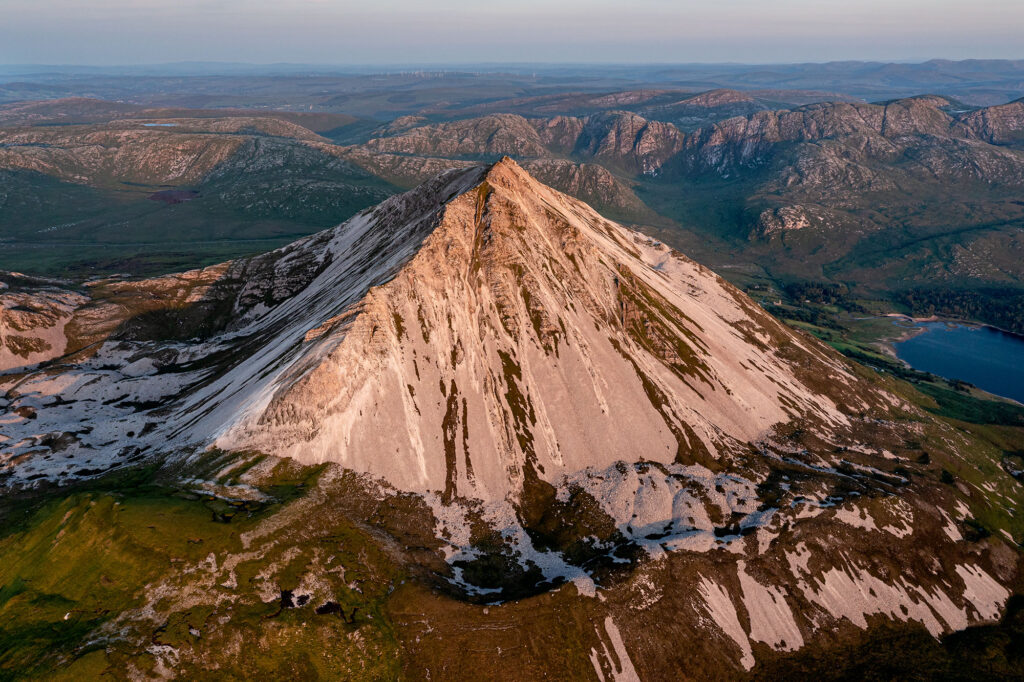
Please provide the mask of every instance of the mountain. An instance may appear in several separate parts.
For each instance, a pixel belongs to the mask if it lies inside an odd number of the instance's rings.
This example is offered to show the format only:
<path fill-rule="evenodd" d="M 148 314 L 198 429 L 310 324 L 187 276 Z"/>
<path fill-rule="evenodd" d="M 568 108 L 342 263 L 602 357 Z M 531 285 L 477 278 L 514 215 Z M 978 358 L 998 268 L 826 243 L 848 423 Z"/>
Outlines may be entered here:
<path fill-rule="evenodd" d="M 15 530 L 1 541 L 5 656 L 43 674 L 58 663 L 72 674 L 191 676 L 202 670 L 219 674 L 464 679 L 486 668 L 499 680 L 552 675 L 607 679 L 780 675 L 838 651 L 865 652 L 878 633 L 898 633 L 887 651 L 904 666 L 925 651 L 934 674 L 956 669 L 966 650 L 1013 670 L 1013 612 L 955 649 L 941 634 L 998 620 L 1021 579 L 1020 524 L 1014 508 L 1022 485 L 1003 467 L 998 442 L 929 414 L 912 386 L 853 364 L 813 338 L 784 326 L 715 274 L 660 243 L 609 221 L 584 204 L 539 183 L 509 158 L 489 166 L 452 170 L 329 229 L 271 253 L 151 281 L 101 280 L 79 290 L 8 274 L 2 299 L 6 370 L 0 376 L 4 501 Z M 52 359 L 36 362 L 13 337 L 45 339 Z M 62 637 L 51 649 L 41 627 L 45 624 Z M 53 488 L 64 492 L 52 502 L 32 502 Z"/>
<path fill-rule="evenodd" d="M 515 461 L 508 461 L 490 429 L 459 448 L 483 451 L 476 468 L 483 487 L 464 491 L 478 498 L 505 497 L 507 468 L 521 471 L 533 456 L 539 470 L 603 442 L 612 461 L 647 437 L 653 458 L 694 462 L 759 436 L 777 422 L 798 418 L 845 426 L 834 404 L 862 407 L 887 400 L 869 393 L 859 397 L 854 378 L 716 279 L 664 247 L 620 230 L 591 210 L 540 185 L 508 159 L 483 174 L 475 168 L 446 175 L 337 229 L 256 259 L 138 283 L 96 283 L 90 289 L 131 289 L 138 298 L 156 299 L 155 291 L 175 291 L 164 303 L 182 323 L 192 302 L 227 309 L 223 328 L 262 346 L 245 364 L 245 377 L 229 372 L 234 389 L 217 381 L 191 399 L 201 401 L 239 391 L 262 395 L 271 402 L 228 416 L 219 405 L 209 425 L 190 424 L 190 437 L 209 440 L 226 428 L 217 443 L 277 452 L 295 450 L 297 459 L 316 460 L 337 447 L 337 434 L 355 450 L 367 449 L 382 427 L 365 416 L 353 423 L 354 413 L 374 409 L 382 420 L 409 424 L 410 432 L 395 443 L 402 487 L 434 486 L 471 475 L 440 468 L 442 461 L 421 464 L 422 481 L 411 466 L 428 442 L 440 447 L 441 433 L 429 433 L 427 423 L 504 424 L 507 433 L 521 434 Z M 460 384 L 491 390 L 468 394 L 481 413 L 434 415 L 414 397 L 431 393 L 443 384 L 449 413 Z M 843 386 L 842 395 L 827 403 L 798 376 L 804 369 L 774 370 L 784 362 L 773 345 L 795 344 L 788 362 Z M 147 311 L 134 309 L 120 324 L 120 338 L 155 341 Z M 631 424 L 577 443 L 583 424 L 593 427 L 610 412 L 631 414 Z M 384 476 L 391 465 L 377 454 L 359 467 Z M 319 404 L 313 395 L 361 396 L 354 404 Z M 547 413 L 542 405 L 555 405 L 574 393 L 573 410 Z M 79 328 L 78 312 L 96 304 L 91 300 L 70 314 L 72 328 Z M 344 366 L 344 386 L 331 371 Z M 675 289 L 663 289 L 660 281 L 675 279 Z M 296 355 L 297 339 L 312 342 Z M 584 393 L 580 382 L 589 375 L 591 388 Z M 536 397 L 524 386 L 538 380 Z M 189 338 L 190 329 L 178 328 L 178 338 Z M 203 323 L 218 326 L 207 310 Z M 79 351 L 81 340 L 61 352 Z"/>
<path fill-rule="evenodd" d="M 887 299 L 890 310 L 905 293 L 926 300 L 960 293 L 987 300 L 979 319 L 1020 330 L 1012 315 L 998 309 L 991 292 L 1018 288 L 1022 280 L 1020 187 L 1024 179 L 1024 149 L 1020 145 L 1024 106 L 1020 101 L 979 109 L 938 96 L 921 96 L 877 104 L 842 102 L 815 103 L 790 109 L 759 110 L 690 131 L 631 111 L 605 111 L 582 117 L 527 118 L 506 114 L 439 123 L 411 120 L 395 128 L 382 129 L 349 158 L 372 174 L 389 158 L 448 158 L 459 164 L 510 153 L 526 163 L 555 159 L 603 168 L 637 200 L 615 199 L 608 190 L 586 196 L 594 205 L 620 219 L 654 227 L 648 231 L 675 245 L 682 245 L 702 262 L 763 273 L 774 280 L 831 282 L 854 290 L 862 298 Z M 706 93 L 705 98 L 734 101 L 729 93 Z"/>
<path fill-rule="evenodd" d="M 788 160 L 789 147 L 816 143 L 824 147 L 818 154 L 827 153 L 830 145 L 847 146 L 861 158 L 893 163 L 913 148 L 924 147 L 949 155 L 958 149 L 963 156 L 993 159 L 987 168 L 981 161 L 963 171 L 986 180 L 1005 169 L 990 166 L 1005 155 L 1012 169 L 1020 162 L 1008 149 L 991 148 L 995 145 L 1010 145 L 1020 138 L 1022 101 L 987 108 L 956 110 L 957 104 L 945 98 L 922 96 L 880 104 L 833 102 L 810 104 L 798 108 L 754 112 L 686 133 L 669 123 L 649 119 L 630 111 L 607 111 L 584 117 L 525 118 L 515 114 L 494 114 L 479 118 L 382 130 L 383 134 L 368 141 L 365 147 L 380 152 L 460 158 L 504 154 L 525 158 L 562 155 L 603 162 L 611 168 L 641 174 L 714 172 L 721 176 Z M 941 159 L 924 159 L 926 171 L 942 173 Z M 782 176 L 780 183 L 787 188 L 795 179 Z M 804 154 L 814 153 L 812 149 L 796 147 L 793 151 Z M 1019 174 L 1018 168 L 1005 181 L 1013 183 Z M 810 181 L 829 179 L 840 185 L 834 174 Z M 716 93 L 705 93 L 700 99 L 712 98 Z M 838 156 L 829 160 L 836 164 L 844 160 Z"/>
<path fill-rule="evenodd" d="M 687 90 L 661 89 L 621 90 L 601 93 L 585 92 L 558 93 L 474 102 L 468 104 L 445 102 L 419 111 L 420 118 L 443 119 L 461 119 L 492 114 L 515 114 L 532 118 L 562 116 L 582 117 L 610 111 L 628 111 L 649 118 L 673 123 L 685 130 L 692 130 L 736 116 L 747 115 L 758 111 L 784 108 L 822 101 L 849 101 L 854 99 L 837 93 L 816 91 L 780 90 L 755 90 L 741 91 L 726 89 L 716 89 L 695 93 Z"/>
<path fill-rule="evenodd" d="M 756 347 L 777 334 L 780 344 L 796 339 L 730 290 L 666 249 L 619 232 L 596 213 L 541 186 L 510 161 L 502 161 L 482 177 L 474 170 L 461 184 L 441 190 L 460 194 L 444 205 L 442 218 L 401 271 L 362 301 L 359 317 L 322 336 L 316 367 L 296 358 L 301 370 L 286 371 L 265 395 L 271 398 L 240 417 L 217 441 L 221 447 L 287 453 L 302 461 L 326 461 L 342 447 L 348 464 L 381 476 L 401 488 L 488 499 L 503 499 L 533 474 L 551 477 L 591 466 L 603 468 L 639 449 L 652 461 L 692 464 L 718 459 L 738 442 L 749 442 L 788 418 L 842 424 L 833 402 L 825 403 L 799 376 L 804 368 L 843 387 L 843 403 L 863 407 L 879 396 L 858 397 L 853 376 L 798 344 L 790 364 L 803 366 L 779 373 L 782 358 Z M 427 453 L 445 451 L 446 461 L 424 459 Z M 675 281 L 675 288 L 662 287 L 660 280 Z M 360 462 L 357 452 L 374 453 Z"/>
<path fill-rule="evenodd" d="M 735 202 L 733 211 L 709 230 L 740 246 L 751 262 L 770 262 L 775 277 L 825 280 L 855 285 L 862 295 L 880 296 L 917 287 L 939 290 L 1017 286 L 1024 275 L 1019 266 L 1022 207 L 1018 199 L 1024 176 L 1024 150 L 1014 141 L 1023 122 L 1019 103 L 968 112 L 943 97 L 919 97 L 880 105 L 835 104 L 809 106 L 790 111 L 765 112 L 724 122 L 689 136 L 682 152 L 664 163 L 662 173 L 691 179 L 706 190 L 705 199 Z M 648 202 L 656 210 L 675 201 L 668 180 Z M 707 205 L 697 198 L 684 211 L 690 216 Z"/>
<path fill-rule="evenodd" d="M 344 219 L 395 192 L 418 185 L 442 171 L 512 156 L 539 179 L 592 205 L 607 217 L 634 225 L 728 275 L 735 284 L 783 289 L 808 283 L 836 286 L 880 310 L 965 317 L 1021 332 L 1021 184 L 1024 180 L 1021 100 L 980 109 L 940 96 L 920 96 L 875 104 L 835 101 L 778 109 L 772 92 L 715 90 L 694 95 L 664 88 L 607 92 L 548 94 L 478 103 L 477 109 L 425 110 L 373 128 L 331 114 L 310 112 L 174 110 L 84 100 L 10 105 L 0 112 L 36 125 L 0 129 L 0 210 L 7 268 L 37 275 L 82 278 L 119 272 L 145 276 L 214 263 L 282 245 Z M 439 121 L 434 118 L 504 107 L 516 112 Z M 92 115 L 118 118 L 94 125 L 49 125 Z M 682 120 L 698 109 L 710 116 L 700 124 Z M 535 115 L 541 111 L 586 111 L 584 115 Z"/>

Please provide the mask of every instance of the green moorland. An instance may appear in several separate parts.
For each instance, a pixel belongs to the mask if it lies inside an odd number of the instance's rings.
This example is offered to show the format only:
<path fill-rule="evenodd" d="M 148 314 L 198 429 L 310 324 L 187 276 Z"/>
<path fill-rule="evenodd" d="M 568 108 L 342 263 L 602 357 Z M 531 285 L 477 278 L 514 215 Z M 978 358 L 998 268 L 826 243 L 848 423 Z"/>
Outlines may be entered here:
<path fill-rule="evenodd" d="M 0 550 L 0 679 L 88 679 L 160 676 L 167 647 L 189 646 L 210 663 L 202 666 L 181 661 L 178 671 L 190 679 L 390 679 L 398 674 L 395 636 L 382 609 L 387 596 L 404 576 L 365 531 L 319 504 L 322 518 L 309 513 L 310 494 L 323 470 L 278 462 L 265 470 L 258 496 L 248 487 L 234 485 L 242 470 L 263 460 L 256 456 L 219 475 L 215 494 L 186 482 L 209 475 L 224 465 L 213 456 L 202 464 L 171 473 L 153 466 L 105 476 L 47 497 L 4 498 Z M 314 564 L 333 599 L 304 608 L 293 608 L 291 592 Z M 231 563 L 231 574 L 239 587 L 212 584 L 204 572 L 208 562 Z M 256 594 L 267 589 L 274 593 L 266 603 Z"/>
<path fill-rule="evenodd" d="M 644 203 L 674 225 L 642 229 L 705 264 L 742 288 L 758 281 L 780 288 L 803 284 L 830 285 L 843 291 L 846 299 L 864 299 L 871 310 L 977 321 L 1024 334 L 1024 268 L 1020 250 L 1024 233 L 1024 207 L 1017 188 L 976 181 L 938 183 L 906 174 L 900 177 L 900 189 L 887 192 L 855 191 L 846 187 L 822 194 L 775 189 L 780 162 L 725 178 L 708 174 L 638 179 L 633 188 Z M 830 224 L 765 236 L 758 233 L 758 217 L 764 209 L 790 204 L 805 206 L 829 216 Z M 903 168 L 898 166 L 874 168 L 883 177 Z"/>
<path fill-rule="evenodd" d="M 748 287 L 748 293 L 761 300 L 765 308 L 789 325 L 816 337 L 865 368 L 889 379 L 890 388 L 924 410 L 943 419 L 974 440 L 974 451 L 980 457 L 970 465 L 950 464 L 947 475 L 979 485 L 1000 467 L 1006 470 L 1021 468 L 1017 463 L 1024 438 L 1024 405 L 995 396 L 962 381 L 950 380 L 910 368 L 891 353 L 887 345 L 903 332 L 888 318 L 871 316 L 870 306 L 878 304 L 874 301 L 859 301 L 835 294 L 840 290 L 833 286 L 818 288 L 819 296 L 813 297 L 814 288 L 798 287 L 790 288 L 789 293 L 799 296 L 799 302 L 765 284 L 755 284 Z M 1020 543 L 1024 539 L 1024 521 L 1007 519 L 1014 538 Z M 1000 525 L 989 509 L 978 512 L 991 527 Z M 1001 490 L 1001 494 L 1014 496 L 1013 490 Z"/>
<path fill-rule="evenodd" d="M 360 173 L 340 176 L 336 171 L 284 176 L 273 168 L 258 172 L 241 168 L 225 170 L 194 187 L 133 185 L 120 183 L 97 187 L 68 183 L 39 173 L 19 171 L 0 171 L 0 269 L 54 277 L 81 278 L 114 272 L 140 276 L 158 275 L 209 265 L 278 248 L 307 235 L 337 225 L 364 208 L 378 203 L 397 190 L 386 183 Z M 154 198 L 159 192 L 186 192 L 187 200 L 170 203 Z"/>

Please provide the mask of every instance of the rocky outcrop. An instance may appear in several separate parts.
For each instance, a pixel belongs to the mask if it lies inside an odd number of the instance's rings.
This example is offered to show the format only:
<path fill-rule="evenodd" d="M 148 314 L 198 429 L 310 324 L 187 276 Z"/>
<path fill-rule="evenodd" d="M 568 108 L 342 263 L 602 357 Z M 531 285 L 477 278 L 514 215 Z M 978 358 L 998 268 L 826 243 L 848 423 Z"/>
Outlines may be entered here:
<path fill-rule="evenodd" d="M 429 123 L 425 117 L 421 116 L 405 115 L 407 116 L 401 116 L 385 124 L 380 126 L 374 130 L 375 137 L 383 137 L 398 134 Z"/>
<path fill-rule="evenodd" d="M 811 227 L 811 222 L 804 208 L 800 206 L 786 206 L 775 209 L 767 209 L 760 214 L 758 222 L 758 230 L 759 236 L 770 236 L 774 234 L 804 229 Z"/>
<path fill-rule="evenodd" d="M 767 111 L 726 121 L 688 136 L 682 158 L 683 164 L 690 170 L 712 169 L 720 173 L 761 166 L 773 161 L 776 149 L 781 145 L 818 142 L 826 140 L 849 140 L 860 153 L 879 158 L 895 158 L 908 136 L 935 136 L 950 137 L 955 132 L 963 130 L 954 119 L 937 108 L 929 100 L 899 100 L 883 106 L 851 103 L 830 103 L 811 105 L 790 111 Z"/>
<path fill-rule="evenodd" d="M 962 124 L 972 131 L 980 138 L 992 144 L 1019 144 L 1024 143 L 1024 99 L 1002 105 L 989 107 L 972 112 L 961 118 Z"/>
<path fill-rule="evenodd" d="M 126 184 L 159 185 L 196 185 L 233 158 L 245 145 L 259 138 L 277 138 L 312 143 L 323 139 L 301 126 L 275 119 L 237 117 L 220 119 L 129 120 L 94 126 L 16 128 L 0 130 L 0 168 L 34 171 L 71 182 L 101 187 L 120 187 Z"/>
<path fill-rule="evenodd" d="M 580 136 L 583 132 L 585 125 L 584 120 L 578 118 L 566 116 L 557 116 L 549 119 L 533 119 L 529 122 L 536 128 L 540 139 L 547 149 L 556 154 L 571 154 L 576 149 Z"/>
<path fill-rule="evenodd" d="M 371 140 L 364 146 L 371 151 L 426 156 L 467 157 L 476 158 L 506 154 L 525 159 L 558 156 L 571 156 L 590 159 L 626 172 L 653 175 L 658 173 L 661 165 L 682 147 L 682 134 L 671 124 L 648 120 L 639 115 L 626 112 L 609 112 L 582 118 L 559 116 L 549 119 L 528 119 L 515 115 L 495 115 L 474 119 L 424 126 L 386 137 Z"/>
<path fill-rule="evenodd" d="M 0 168 L 28 170 L 53 176 L 70 182 L 102 186 L 119 184 L 125 182 L 153 185 L 196 183 L 219 164 L 228 159 L 243 142 L 243 138 L 228 136 L 213 138 L 198 134 L 190 135 L 169 134 L 140 127 L 133 129 L 83 129 L 72 132 L 60 129 L 42 128 L 0 131 Z"/>
<path fill-rule="evenodd" d="M 655 104 L 638 109 L 637 113 L 649 118 L 672 123 L 684 131 L 690 131 L 711 125 L 719 121 L 739 116 L 745 116 L 770 108 L 749 94 L 733 90 L 719 89 L 701 93 L 675 101 Z"/>
<path fill-rule="evenodd" d="M 624 112 L 613 112 L 589 117 L 575 145 L 575 152 L 608 165 L 643 175 L 657 175 L 665 161 L 682 148 L 682 135 L 673 125 L 655 121 L 649 121 L 638 115 Z"/>
<path fill-rule="evenodd" d="M 652 213 L 628 186 L 599 164 L 579 164 L 557 159 L 540 159 L 523 163 L 523 168 L 541 182 L 605 211 L 609 211 L 632 216 L 641 216 Z"/>
<path fill-rule="evenodd" d="M 335 148 L 332 152 L 367 172 L 384 179 L 398 187 L 411 188 L 446 170 L 458 168 L 466 168 L 477 165 L 477 161 L 437 157 L 413 156 L 402 153 L 386 153 L 373 150 L 365 146 L 349 146 L 351 147 Z"/>
<path fill-rule="evenodd" d="M 72 318 L 74 311 L 86 302 L 87 297 L 80 293 L 68 290 L 65 283 L 30 278 L 14 273 L 0 273 L 0 372 L 16 368 L 37 364 L 63 355 L 68 345 L 65 329 Z"/>

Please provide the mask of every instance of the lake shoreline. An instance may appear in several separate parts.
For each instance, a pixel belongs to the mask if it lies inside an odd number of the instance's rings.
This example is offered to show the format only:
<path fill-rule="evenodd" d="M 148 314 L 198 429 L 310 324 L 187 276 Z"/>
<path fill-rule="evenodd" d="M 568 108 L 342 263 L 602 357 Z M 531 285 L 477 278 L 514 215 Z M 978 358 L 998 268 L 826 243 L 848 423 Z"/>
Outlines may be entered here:
<path fill-rule="evenodd" d="M 987 323 L 981 322 L 975 320 L 945 317 L 934 315 L 927 317 L 916 317 L 901 313 L 884 313 L 879 317 L 892 318 L 901 318 L 916 323 L 940 322 L 975 328 L 988 328 L 1024 341 L 1024 334 L 1022 334 Z"/>
<path fill-rule="evenodd" d="M 989 325 L 934 316 L 919 318 L 891 312 L 880 317 L 891 319 L 894 327 L 892 336 L 881 339 L 878 345 L 885 354 L 911 369 L 935 375 L 950 381 L 962 381 L 994 396 L 1024 405 L 1024 395 L 1019 388 L 1024 385 L 1024 375 L 1017 379 L 1024 356 L 1024 336 Z"/>

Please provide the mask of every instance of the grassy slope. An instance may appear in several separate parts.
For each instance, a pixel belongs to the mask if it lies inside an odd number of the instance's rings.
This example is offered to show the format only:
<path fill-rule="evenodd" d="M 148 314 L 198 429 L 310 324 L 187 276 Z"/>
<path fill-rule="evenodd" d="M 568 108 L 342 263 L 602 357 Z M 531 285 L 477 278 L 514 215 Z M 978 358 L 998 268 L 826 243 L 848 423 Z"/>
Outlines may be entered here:
<path fill-rule="evenodd" d="M 971 440 L 968 459 L 944 465 L 954 477 L 953 483 L 966 482 L 978 487 L 992 478 L 1008 456 L 1022 449 L 1024 442 L 1024 406 L 993 396 L 971 386 L 914 370 L 880 350 L 880 346 L 897 336 L 899 331 L 890 320 L 851 315 L 850 311 L 835 305 L 816 304 L 804 301 L 797 305 L 768 306 L 773 313 L 791 326 L 817 337 L 848 357 L 886 377 L 889 388 L 923 410 L 941 418 L 956 431 Z M 1019 543 L 1024 542 L 1024 517 L 1007 515 L 999 506 L 983 503 L 974 511 L 978 520 L 992 533 L 1004 528 Z M 926 430 L 919 445 L 927 452 L 929 437 L 939 443 L 947 436 L 933 429 Z M 1007 483 L 996 491 L 1010 498 L 1017 494 Z M 813 322 L 807 321 L 809 310 L 812 314 Z"/>
<path fill-rule="evenodd" d="M 158 649 L 165 644 L 190 651 L 190 658 L 179 661 L 187 678 L 224 678 L 218 667 L 230 672 L 226 679 L 281 678 L 391 678 L 398 674 L 395 637 L 381 610 L 385 598 L 400 573 L 364 533 L 340 518 L 318 525 L 316 519 L 304 519 L 318 539 L 313 542 L 280 543 L 255 541 L 248 553 L 242 537 L 284 516 L 281 512 L 313 484 L 320 469 L 299 469 L 282 463 L 265 480 L 265 489 L 276 497 L 268 503 L 227 502 L 163 481 L 149 469 L 80 486 L 75 492 L 40 503 L 4 501 L 4 529 L 0 551 L 0 679 L 31 678 L 90 679 L 108 675 L 118 679 L 133 667 L 150 676 L 159 669 Z M 283 610 L 278 600 L 265 603 L 251 597 L 264 577 L 282 589 L 294 589 L 310 562 L 316 560 L 333 572 L 330 589 L 341 612 L 317 615 L 313 608 Z M 187 575 L 215 555 L 221 562 L 233 556 L 239 559 L 235 569 L 239 590 L 223 587 L 205 592 L 198 586 L 193 599 L 176 590 L 154 600 L 151 587 L 162 582 L 186 589 L 202 582 Z M 111 627 L 116 616 L 148 603 L 166 613 L 152 622 L 129 622 Z M 299 532 L 284 524 L 279 533 Z M 331 557 L 320 556 L 330 547 Z"/>
<path fill-rule="evenodd" d="M 1024 596 L 1011 597 L 1004 619 L 998 624 L 975 626 L 936 641 L 921 625 L 882 623 L 868 630 L 852 632 L 837 645 L 828 647 L 810 646 L 789 655 L 761 662 L 751 673 L 749 678 L 759 680 L 785 680 L 806 679 L 835 681 L 844 680 L 1019 680 L 1024 662 Z"/>

